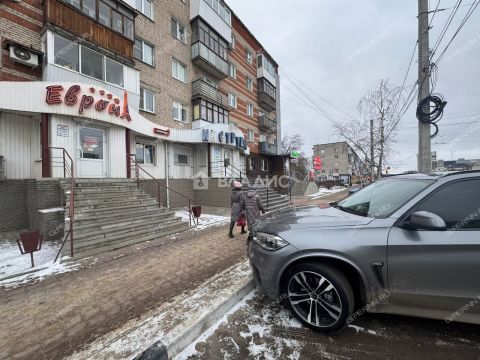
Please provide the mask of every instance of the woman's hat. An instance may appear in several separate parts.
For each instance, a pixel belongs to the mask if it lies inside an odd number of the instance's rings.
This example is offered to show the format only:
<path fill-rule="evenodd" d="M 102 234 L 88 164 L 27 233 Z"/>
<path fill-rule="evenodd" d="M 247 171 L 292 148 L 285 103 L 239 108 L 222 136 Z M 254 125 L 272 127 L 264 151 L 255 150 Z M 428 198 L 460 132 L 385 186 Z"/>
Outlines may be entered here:
<path fill-rule="evenodd" d="M 242 184 L 238 181 L 234 181 L 232 185 L 233 187 L 238 189 L 242 187 Z"/>

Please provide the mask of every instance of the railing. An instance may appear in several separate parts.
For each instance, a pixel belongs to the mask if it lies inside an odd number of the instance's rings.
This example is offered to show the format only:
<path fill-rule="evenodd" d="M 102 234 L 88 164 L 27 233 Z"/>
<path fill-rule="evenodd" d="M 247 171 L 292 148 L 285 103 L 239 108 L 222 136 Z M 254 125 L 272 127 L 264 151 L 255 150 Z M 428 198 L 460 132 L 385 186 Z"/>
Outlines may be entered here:
<path fill-rule="evenodd" d="M 247 175 L 245 171 L 239 169 L 230 163 L 225 161 L 214 161 L 210 162 L 210 165 L 213 165 L 218 168 L 218 167 L 222 166 L 224 169 L 224 176 L 227 180 L 228 178 L 238 180 L 241 182 L 245 179 L 247 179 Z"/>
<path fill-rule="evenodd" d="M 156 188 L 156 193 L 158 205 L 160 207 L 162 207 L 161 191 L 163 188 L 166 192 L 167 199 L 166 203 L 166 207 L 170 208 L 169 193 L 171 192 L 183 199 L 188 203 L 189 221 L 189 225 L 192 226 L 192 218 L 195 223 L 195 219 L 193 215 L 192 208 L 194 201 L 193 199 L 167 186 L 157 179 L 137 163 L 135 154 L 128 154 L 127 157 L 127 164 L 130 170 L 130 174 L 137 183 L 137 188 L 140 189 L 141 178 L 147 180 L 153 180 Z"/>
<path fill-rule="evenodd" d="M 260 153 L 271 154 L 277 154 L 277 146 L 273 144 L 271 144 L 267 142 L 260 142 L 259 145 L 259 151 Z"/>
<path fill-rule="evenodd" d="M 276 121 L 272 119 L 271 119 L 265 115 L 260 115 L 259 118 L 259 127 L 261 131 L 264 130 L 268 131 L 266 132 L 276 131 L 277 125 Z"/>
<path fill-rule="evenodd" d="M 6 175 L 5 160 L 4 156 L 0 156 L 0 181 L 1 181 L 6 179 Z"/>
<path fill-rule="evenodd" d="M 227 106 L 228 102 L 227 96 L 218 89 L 201 79 L 196 79 L 192 84 L 192 99 L 201 98 L 210 100 L 220 105 Z"/>
<path fill-rule="evenodd" d="M 70 178 L 70 188 L 69 211 L 68 215 L 69 217 L 69 229 L 63 241 L 54 261 L 55 262 L 57 261 L 67 240 L 70 239 L 70 255 L 73 259 L 74 253 L 74 224 L 75 210 L 74 199 L 75 201 L 74 193 L 75 187 L 74 164 L 72 157 L 68 153 L 64 148 L 56 147 L 49 147 L 49 160 L 51 168 L 63 168 L 63 172 L 64 178 Z M 57 150 L 62 152 L 62 156 L 52 156 L 51 150 Z"/>
<path fill-rule="evenodd" d="M 194 61 L 199 58 L 205 61 L 214 68 L 215 72 L 223 77 L 227 77 L 229 73 L 229 65 L 227 61 L 222 58 L 217 54 L 199 41 L 192 45 L 192 60 Z"/>

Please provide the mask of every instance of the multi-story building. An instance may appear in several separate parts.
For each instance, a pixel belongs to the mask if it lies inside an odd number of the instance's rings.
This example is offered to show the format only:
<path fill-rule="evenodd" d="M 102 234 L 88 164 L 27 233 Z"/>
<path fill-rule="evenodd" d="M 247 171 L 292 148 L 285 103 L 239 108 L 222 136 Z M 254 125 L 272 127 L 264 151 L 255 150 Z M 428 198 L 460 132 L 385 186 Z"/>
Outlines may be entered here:
<path fill-rule="evenodd" d="M 350 183 L 353 176 L 363 177 L 368 171 L 365 164 L 350 145 L 346 142 L 336 142 L 338 143 L 333 143 L 314 145 L 313 150 L 314 158 L 320 158 L 321 168 L 320 170 L 316 170 L 316 176 L 320 181 L 333 180 L 342 180 L 346 183 Z"/>
<path fill-rule="evenodd" d="M 283 171 L 282 157 L 278 155 L 277 141 L 280 137 L 280 106 L 278 65 L 253 35 L 224 2 L 211 0 L 30 0 L 26 2 L 1 2 L 0 39 L 2 55 L 0 66 L 0 162 L 2 178 L 25 179 L 63 176 L 62 170 L 52 165 L 52 147 L 65 149 L 73 160 L 76 177 L 91 177 L 122 178 L 130 176 L 130 153 L 157 179 L 170 179 L 169 186 L 178 186 L 192 194 L 192 179 L 199 174 L 215 177 L 225 176 L 223 165 L 226 158 L 236 168 L 256 175 Z"/>

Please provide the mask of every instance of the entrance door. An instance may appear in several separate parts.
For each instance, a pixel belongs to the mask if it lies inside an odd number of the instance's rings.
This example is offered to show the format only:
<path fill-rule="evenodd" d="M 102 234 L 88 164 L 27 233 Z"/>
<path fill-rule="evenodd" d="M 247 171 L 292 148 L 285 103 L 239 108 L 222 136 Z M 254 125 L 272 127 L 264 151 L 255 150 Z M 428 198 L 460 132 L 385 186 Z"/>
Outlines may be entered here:
<path fill-rule="evenodd" d="M 78 164 L 77 168 L 79 177 L 90 177 L 94 178 L 99 177 L 105 177 L 104 144 L 105 131 L 100 129 L 88 128 L 83 127 L 79 129 L 79 144 L 78 148 L 79 152 Z"/>

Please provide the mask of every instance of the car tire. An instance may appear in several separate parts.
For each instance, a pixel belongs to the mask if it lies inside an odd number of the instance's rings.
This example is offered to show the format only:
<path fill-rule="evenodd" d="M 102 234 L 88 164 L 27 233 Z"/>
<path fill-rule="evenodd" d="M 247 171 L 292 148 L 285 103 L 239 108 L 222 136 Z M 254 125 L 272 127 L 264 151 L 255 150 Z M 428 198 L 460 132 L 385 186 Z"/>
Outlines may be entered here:
<path fill-rule="evenodd" d="M 289 269 L 283 278 L 282 285 L 282 299 L 292 312 L 300 321 L 304 325 L 316 331 L 323 332 L 332 332 L 340 330 L 346 325 L 348 318 L 352 315 L 354 307 L 354 294 L 350 283 L 344 274 L 340 271 L 328 265 L 308 262 L 296 265 Z"/>

